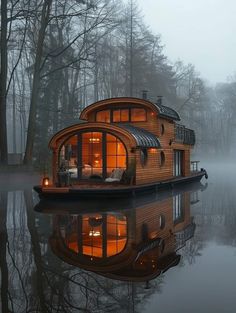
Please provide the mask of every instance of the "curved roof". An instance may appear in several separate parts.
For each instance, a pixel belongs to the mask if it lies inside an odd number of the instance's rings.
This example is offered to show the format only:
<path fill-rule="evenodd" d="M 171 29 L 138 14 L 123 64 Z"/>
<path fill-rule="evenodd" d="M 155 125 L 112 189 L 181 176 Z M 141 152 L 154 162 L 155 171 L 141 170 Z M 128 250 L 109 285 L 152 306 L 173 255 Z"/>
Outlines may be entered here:
<path fill-rule="evenodd" d="M 161 147 L 159 139 L 153 134 L 146 130 L 142 128 L 136 127 L 132 125 L 128 124 L 119 124 L 118 127 L 120 127 L 126 130 L 131 133 L 135 140 L 137 144 L 137 147 L 146 148 L 159 148 Z"/>
<path fill-rule="evenodd" d="M 92 122 L 86 123 L 87 122 L 76 124 L 61 130 L 54 135 L 51 139 L 49 143 L 49 147 L 52 148 L 56 145 L 57 141 L 59 141 L 67 136 L 70 136 L 77 133 L 79 131 L 104 131 L 111 132 L 113 131 L 121 133 L 124 135 L 129 137 L 129 139 L 132 143 L 133 147 L 152 148 L 159 148 L 161 147 L 159 139 L 153 134 L 144 129 L 125 124 L 115 124 L 96 122 Z"/>
<path fill-rule="evenodd" d="M 163 117 L 167 117 L 174 120 L 178 120 L 179 122 L 180 118 L 180 117 L 178 113 L 173 109 L 169 107 L 163 105 L 159 103 L 154 103 L 157 108 L 159 111 L 159 115 Z"/>
<path fill-rule="evenodd" d="M 88 116 L 89 113 L 94 110 L 101 110 L 104 106 L 111 105 L 111 106 L 118 105 L 118 106 L 122 104 L 127 103 L 139 105 L 143 105 L 155 111 L 162 117 L 167 118 L 173 120 L 180 120 L 180 117 L 178 113 L 173 109 L 167 106 L 162 105 L 159 100 L 157 104 L 148 100 L 139 98 L 131 97 L 118 97 L 116 98 L 110 98 L 98 101 L 88 106 L 81 112 L 80 117 L 81 120 L 87 120 Z"/>

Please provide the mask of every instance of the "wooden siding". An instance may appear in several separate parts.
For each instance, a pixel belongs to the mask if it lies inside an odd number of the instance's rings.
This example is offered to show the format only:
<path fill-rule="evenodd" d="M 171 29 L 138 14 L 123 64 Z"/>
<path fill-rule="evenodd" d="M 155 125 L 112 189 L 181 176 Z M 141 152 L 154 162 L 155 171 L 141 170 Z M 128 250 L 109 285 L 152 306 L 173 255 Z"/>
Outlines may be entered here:
<path fill-rule="evenodd" d="M 173 178 L 173 168 L 174 156 L 173 151 L 174 149 L 183 151 L 184 166 L 183 167 L 183 175 L 187 177 L 190 173 L 190 146 L 181 143 L 177 143 L 174 141 L 175 135 L 175 122 L 164 118 L 158 117 L 158 114 L 149 108 L 147 108 L 147 122 L 137 122 L 129 123 L 137 127 L 143 128 L 157 136 L 159 139 L 161 144 L 161 148 L 155 151 L 152 149 L 148 149 L 148 160 L 146 165 L 142 166 L 140 159 L 140 150 L 137 150 L 135 155 L 136 161 L 136 184 L 138 185 L 158 181 L 165 180 Z M 165 156 L 165 162 L 163 166 L 161 166 L 160 161 L 160 152 L 163 151 Z M 90 111 L 88 117 L 91 122 L 95 120 L 95 111 Z M 162 135 L 162 124 L 164 128 L 164 132 Z M 104 109 L 109 108 L 108 104 Z M 118 126 L 119 126 L 119 123 L 113 123 Z M 121 107 L 121 104 L 118 105 Z"/>
<path fill-rule="evenodd" d="M 153 239 L 157 236 L 164 239 L 169 237 L 170 233 L 173 229 L 173 198 L 168 198 L 168 199 L 161 201 L 154 202 L 138 208 L 137 207 L 136 212 L 135 243 L 138 244 L 143 241 L 143 230 L 145 224 L 146 226 L 149 239 Z M 162 229 L 160 229 L 160 224 L 159 220 L 161 215 L 163 215 L 165 219 L 165 227 Z"/>
<path fill-rule="evenodd" d="M 148 149 L 148 157 L 146 165 L 143 166 L 141 163 L 140 156 L 140 150 L 136 150 L 136 183 L 137 185 L 154 182 L 157 181 L 166 180 L 172 177 L 173 177 L 173 153 L 172 149 Z M 161 164 L 161 158 L 160 154 L 162 150 L 165 156 L 165 162 L 162 166 Z"/>
<path fill-rule="evenodd" d="M 51 147 L 53 150 L 53 173 L 54 181 L 56 181 L 56 173 L 58 166 L 58 150 L 65 138 L 78 130 L 78 131 L 89 130 L 90 124 L 91 122 L 91 132 L 97 127 L 113 134 L 121 139 L 126 146 L 128 154 L 128 160 L 129 164 L 133 163 L 136 173 L 135 180 L 132 181 L 138 185 L 158 181 L 167 180 L 173 178 L 174 149 L 183 151 L 183 176 L 188 176 L 190 173 L 190 154 L 191 146 L 181 143 L 175 142 L 175 122 L 166 118 L 160 117 L 157 109 L 154 104 L 151 103 L 142 99 L 135 99 L 131 100 L 130 98 L 116 98 L 112 99 L 100 101 L 88 107 L 81 113 L 81 117 L 90 123 L 80 124 L 76 127 L 60 132 L 60 135 L 52 140 Z M 117 107 L 121 108 L 131 106 L 137 107 L 138 106 L 146 108 L 147 112 L 147 121 L 143 122 L 133 122 L 129 124 L 147 130 L 159 138 L 161 146 L 161 148 L 156 150 L 152 149 L 148 149 L 148 160 L 145 166 L 142 166 L 140 159 L 140 150 L 138 149 L 134 150 L 134 139 L 122 130 L 119 131 L 115 128 L 119 127 L 119 123 L 114 123 L 110 124 L 106 123 L 97 123 L 95 120 L 97 111 Z M 165 161 L 163 165 L 161 165 L 160 154 L 162 150 L 165 156 Z M 164 131 L 162 134 L 162 128 Z"/>
<path fill-rule="evenodd" d="M 190 194 L 191 193 L 187 192 L 182 195 L 183 199 L 182 203 L 183 215 L 183 220 L 175 224 L 173 220 L 173 198 L 168 198 L 162 201 L 158 201 L 139 207 L 135 209 L 135 236 L 132 237 L 135 241 L 135 244 L 140 244 L 143 240 L 143 229 L 145 224 L 146 231 L 149 237 L 145 239 L 161 238 L 165 240 L 175 233 L 184 229 L 191 224 L 190 199 Z M 160 225 L 160 216 L 163 215 L 165 220 L 165 226 L 161 230 Z"/>

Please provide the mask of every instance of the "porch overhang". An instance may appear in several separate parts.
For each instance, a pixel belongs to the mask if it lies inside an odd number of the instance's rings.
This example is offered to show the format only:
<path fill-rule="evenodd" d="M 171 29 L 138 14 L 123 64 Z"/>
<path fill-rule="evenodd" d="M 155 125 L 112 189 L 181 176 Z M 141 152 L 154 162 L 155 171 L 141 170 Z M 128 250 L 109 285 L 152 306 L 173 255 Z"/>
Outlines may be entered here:
<path fill-rule="evenodd" d="M 161 145 L 159 139 L 153 134 L 146 130 L 142 128 L 127 124 L 119 124 L 119 127 L 126 130 L 127 131 L 133 136 L 136 142 L 137 148 L 161 148 Z"/>
<path fill-rule="evenodd" d="M 78 132 L 85 132 L 103 131 L 118 134 L 120 134 L 129 138 L 130 143 L 133 148 L 159 148 L 161 147 L 159 139 L 155 135 L 144 129 L 127 124 L 121 124 L 117 125 L 107 123 L 95 122 L 87 122 L 81 123 L 63 129 L 55 134 L 51 139 L 49 143 L 49 148 L 54 149 L 56 148 L 65 141 L 65 139 L 76 134 Z"/>

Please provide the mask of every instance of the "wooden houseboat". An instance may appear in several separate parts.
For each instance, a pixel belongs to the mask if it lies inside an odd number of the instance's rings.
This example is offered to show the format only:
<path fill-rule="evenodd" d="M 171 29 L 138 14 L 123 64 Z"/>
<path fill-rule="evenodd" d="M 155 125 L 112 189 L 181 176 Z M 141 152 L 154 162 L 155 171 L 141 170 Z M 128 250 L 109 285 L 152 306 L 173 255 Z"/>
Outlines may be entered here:
<path fill-rule="evenodd" d="M 194 204 L 199 193 L 196 189 L 194 192 L 176 193 L 171 197 L 153 201 L 148 203 L 136 203 L 132 208 L 125 210 L 108 211 L 102 212 L 98 211 L 93 213 L 69 213 L 53 214 L 53 233 L 50 237 L 49 242 L 53 252 L 65 262 L 84 269 L 95 272 L 99 274 L 113 279 L 144 282 L 153 279 L 170 268 L 178 264 L 181 256 L 177 253 L 186 243 L 186 241 L 193 237 L 195 229 L 195 225 L 190 208 Z"/>
<path fill-rule="evenodd" d="M 92 196 L 100 195 L 109 196 L 122 196 L 128 193 L 134 194 L 144 190 L 149 191 L 163 187 L 172 186 L 178 183 L 200 180 L 206 173 L 205 169 L 198 170 L 198 162 L 190 162 L 190 152 L 195 143 L 195 136 L 194 131 L 179 124 L 180 116 L 175 110 L 162 104 L 161 97 L 156 104 L 146 99 L 122 97 L 102 100 L 86 107 L 81 113 L 79 123 L 63 129 L 54 135 L 49 143 L 53 155 L 52 159 L 52 178 L 44 177 L 41 185 L 33 188 L 42 196 Z"/>

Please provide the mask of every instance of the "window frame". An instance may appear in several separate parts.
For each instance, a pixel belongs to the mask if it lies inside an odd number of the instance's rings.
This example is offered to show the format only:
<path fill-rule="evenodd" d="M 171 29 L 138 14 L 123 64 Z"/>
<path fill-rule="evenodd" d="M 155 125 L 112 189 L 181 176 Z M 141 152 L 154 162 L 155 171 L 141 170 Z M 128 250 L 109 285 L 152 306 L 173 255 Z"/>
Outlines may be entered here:
<path fill-rule="evenodd" d="M 166 155 L 165 155 L 164 151 L 160 151 L 160 166 L 161 168 L 165 166 L 166 159 Z"/>
<path fill-rule="evenodd" d="M 113 107 L 108 109 L 104 109 L 96 111 L 95 116 L 95 121 L 98 122 L 97 119 L 97 115 L 99 112 L 106 111 L 110 111 L 110 122 L 106 122 L 109 123 L 134 123 L 147 122 L 147 108 L 140 106 L 127 106 L 123 107 Z M 143 109 L 145 114 L 145 120 L 139 121 L 132 121 L 132 109 Z M 128 110 L 128 121 L 121 121 L 121 111 L 124 110 Z M 115 111 L 119 111 L 120 109 L 120 121 L 114 121 L 113 116 L 113 112 Z"/>
<path fill-rule="evenodd" d="M 126 160 L 125 169 L 129 168 L 128 167 L 129 161 L 129 156 L 127 147 L 123 140 L 118 136 L 110 131 L 104 130 L 102 130 L 98 128 L 96 128 L 92 129 L 80 130 L 75 133 L 68 135 L 62 142 L 58 148 L 58 156 L 57 161 L 59 166 L 60 163 L 61 151 L 63 147 L 71 137 L 76 136 L 77 136 L 77 156 L 76 154 L 77 162 L 77 177 L 76 177 L 72 179 L 78 180 L 76 179 L 82 180 L 86 180 L 88 179 L 82 178 L 82 138 L 83 134 L 88 133 L 95 133 L 97 132 L 102 134 L 102 177 L 103 179 L 107 178 L 108 173 L 109 175 L 107 164 L 107 143 L 110 141 L 107 141 L 107 135 L 110 135 L 116 138 L 116 144 L 118 144 L 117 140 L 123 145 L 125 154 L 122 154 L 122 156 L 125 156 Z M 117 160 L 118 156 L 116 150 L 115 158 L 116 156 L 116 166 L 117 164 Z M 58 167 L 57 170 L 58 172 Z"/>
<path fill-rule="evenodd" d="M 148 149 L 146 148 L 141 148 L 140 151 L 140 163 L 143 168 L 146 167 L 146 166 L 148 162 Z"/>

